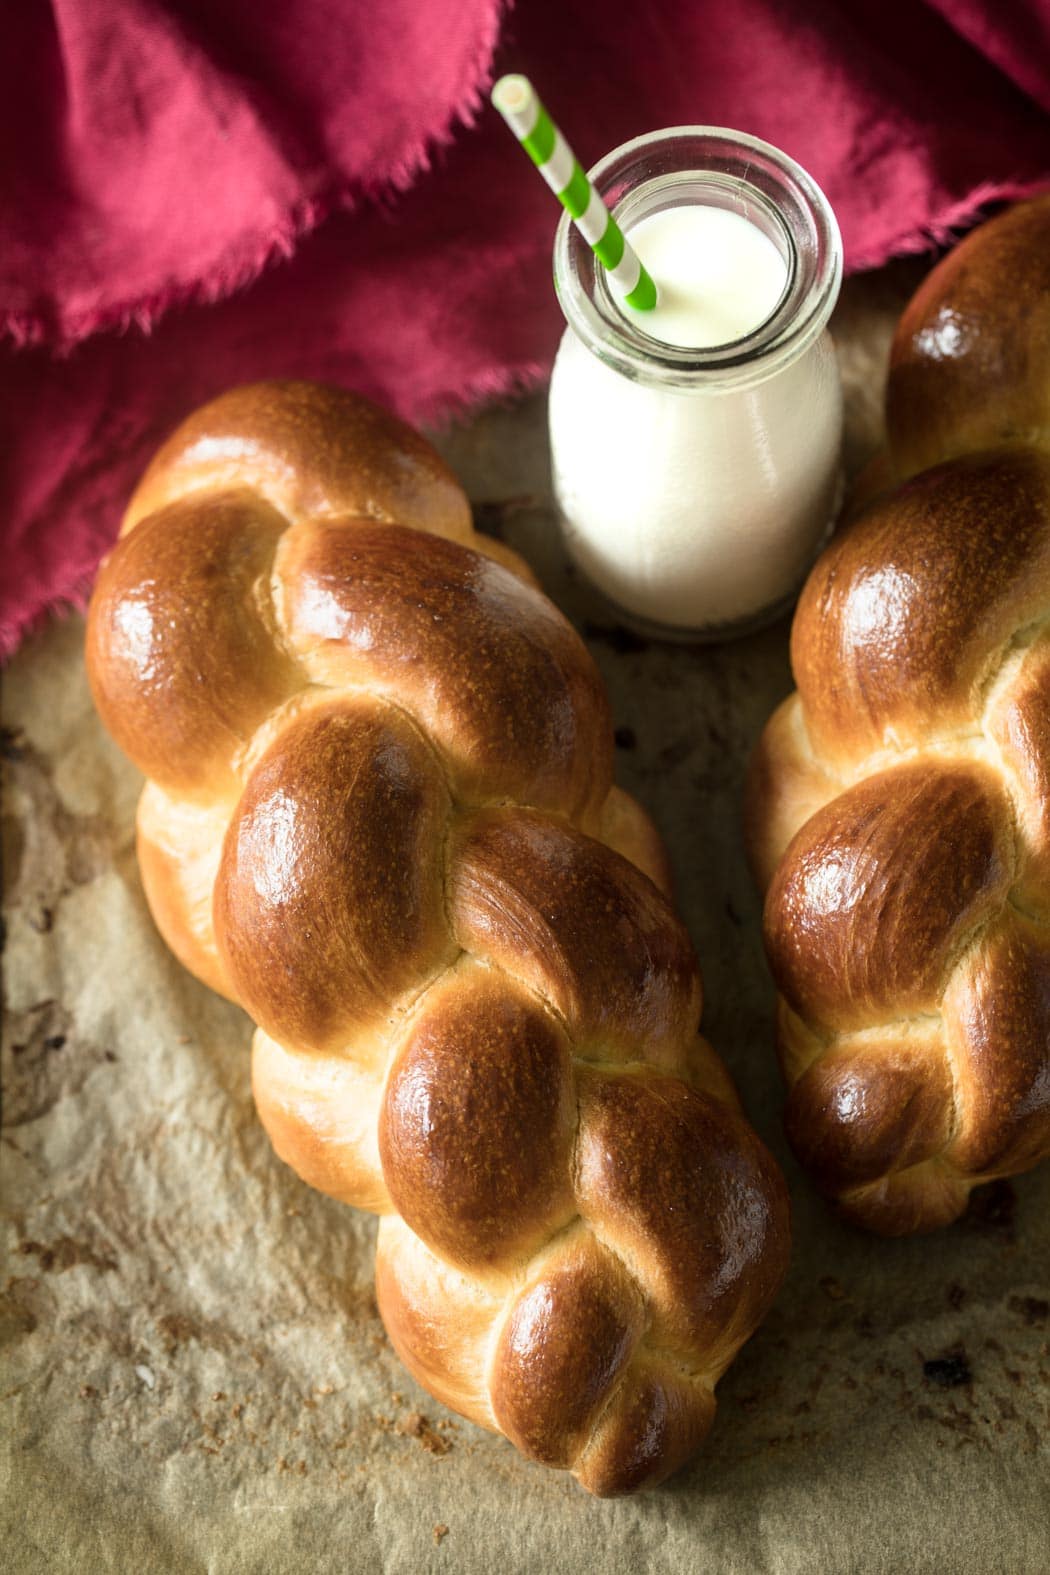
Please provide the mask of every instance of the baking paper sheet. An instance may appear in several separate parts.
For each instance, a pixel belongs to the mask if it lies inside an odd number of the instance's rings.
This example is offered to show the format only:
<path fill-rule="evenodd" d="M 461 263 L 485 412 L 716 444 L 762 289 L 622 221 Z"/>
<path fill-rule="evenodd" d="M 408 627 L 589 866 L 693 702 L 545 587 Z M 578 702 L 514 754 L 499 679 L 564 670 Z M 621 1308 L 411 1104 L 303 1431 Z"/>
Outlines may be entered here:
<path fill-rule="evenodd" d="M 0 1310 L 5 1568 L 20 1571 L 258 1571 L 659 1572 L 1041 1572 L 1050 1570 L 1050 1167 L 981 1193 L 965 1222 L 933 1238 L 884 1243 L 837 1224 L 788 1156 L 777 1124 L 782 1095 L 771 1049 L 772 994 L 759 943 L 759 904 L 745 867 L 738 822 L 744 761 L 765 717 L 789 687 L 786 624 L 719 650 L 650 644 L 622 631 L 567 571 L 554 532 L 541 397 L 447 433 L 441 442 L 479 505 L 479 521 L 522 549 L 589 641 L 609 686 L 617 725 L 619 779 L 647 804 L 672 848 L 681 908 L 704 966 L 707 1030 L 735 1074 L 752 1118 L 785 1165 L 793 1193 L 796 1246 L 789 1280 L 771 1316 L 722 1382 L 716 1427 L 695 1463 L 665 1488 L 633 1500 L 601 1503 L 440 1407 L 407 1378 L 385 1340 L 372 1293 L 373 1221 L 314 1194 L 275 1159 L 253 1115 L 248 1078 L 249 1021 L 183 973 L 155 934 L 138 883 L 132 840 L 138 778 L 103 734 L 87 695 L 78 618 L 49 626 L 13 663 L 4 682 L 6 952 L 2 1180 L 6 1249 Z M 848 390 L 850 466 L 877 440 L 881 368 L 890 325 L 918 275 L 914 265 L 848 287 L 836 324 Z"/>

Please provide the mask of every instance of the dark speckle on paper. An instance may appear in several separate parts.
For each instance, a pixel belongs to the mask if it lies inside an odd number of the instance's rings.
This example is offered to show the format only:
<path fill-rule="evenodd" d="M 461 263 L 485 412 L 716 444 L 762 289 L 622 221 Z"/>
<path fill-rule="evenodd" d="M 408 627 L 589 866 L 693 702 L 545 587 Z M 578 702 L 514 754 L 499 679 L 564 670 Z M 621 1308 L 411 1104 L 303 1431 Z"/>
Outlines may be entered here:
<path fill-rule="evenodd" d="M 1020 1316 L 1027 1325 L 1034 1327 L 1043 1327 L 1050 1317 L 1050 1300 L 1030 1296 L 1011 1296 L 1008 1303 L 1010 1311 Z"/>
<path fill-rule="evenodd" d="M 965 1352 L 959 1347 L 942 1356 L 929 1359 L 923 1361 L 923 1375 L 928 1382 L 938 1387 L 946 1389 L 969 1385 L 973 1381 L 971 1372 Z"/>
<path fill-rule="evenodd" d="M 48 1245 L 34 1240 L 24 1240 L 19 1244 L 18 1251 L 22 1256 L 34 1256 L 44 1272 L 62 1273 L 79 1266 L 87 1266 L 103 1272 L 115 1271 L 118 1266 L 117 1258 L 107 1249 L 98 1247 L 88 1242 L 65 1235 Z"/>

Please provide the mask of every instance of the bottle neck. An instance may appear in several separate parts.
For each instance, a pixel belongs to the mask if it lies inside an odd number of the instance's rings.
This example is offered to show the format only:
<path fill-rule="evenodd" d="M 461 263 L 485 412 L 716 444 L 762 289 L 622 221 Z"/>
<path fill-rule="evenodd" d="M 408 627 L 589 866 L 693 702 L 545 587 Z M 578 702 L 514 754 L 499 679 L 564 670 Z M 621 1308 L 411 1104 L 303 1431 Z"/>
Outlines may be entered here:
<path fill-rule="evenodd" d="M 653 133 L 617 148 L 592 169 L 589 176 L 625 231 L 659 210 L 696 203 L 725 208 L 741 215 L 764 232 L 784 257 L 787 277 L 783 293 L 772 314 L 743 337 L 731 343 L 701 350 L 673 346 L 652 338 L 614 301 L 604 271 L 568 216 L 562 218 L 555 241 L 554 276 L 559 301 L 570 328 L 595 356 L 634 382 L 681 390 L 744 388 L 767 380 L 803 355 L 823 332 L 838 295 L 842 274 L 841 242 L 835 216 L 819 188 L 798 164 L 770 145 L 743 134 L 715 128 L 685 127 Z"/>

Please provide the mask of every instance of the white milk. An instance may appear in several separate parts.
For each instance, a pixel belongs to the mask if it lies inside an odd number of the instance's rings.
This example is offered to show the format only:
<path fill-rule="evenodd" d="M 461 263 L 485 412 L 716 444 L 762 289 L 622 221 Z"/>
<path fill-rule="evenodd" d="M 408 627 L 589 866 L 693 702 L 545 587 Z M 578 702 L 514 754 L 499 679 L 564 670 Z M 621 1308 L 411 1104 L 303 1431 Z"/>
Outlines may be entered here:
<path fill-rule="evenodd" d="M 831 338 L 823 331 L 795 358 L 780 356 L 771 375 L 741 386 L 739 377 L 692 388 L 632 380 L 599 359 L 569 327 L 563 338 L 552 375 L 549 409 L 554 483 L 570 553 L 589 578 L 620 607 L 641 620 L 685 634 L 756 620 L 796 591 L 831 522 L 837 502 L 842 413 L 840 388 Z M 658 285 L 659 305 L 647 314 L 620 307 L 636 328 L 662 343 L 701 351 L 746 337 L 772 316 L 784 294 L 788 269 L 778 248 L 755 224 L 728 209 L 694 203 L 653 212 L 628 229 L 630 241 Z"/>
<path fill-rule="evenodd" d="M 746 336 L 768 318 L 777 307 L 787 283 L 787 264 L 772 240 L 739 213 L 718 207 L 693 204 L 660 210 L 641 219 L 630 231 L 630 243 L 660 287 L 656 307 L 643 313 L 624 307 L 640 330 L 664 343 L 692 348 L 721 346 Z"/>

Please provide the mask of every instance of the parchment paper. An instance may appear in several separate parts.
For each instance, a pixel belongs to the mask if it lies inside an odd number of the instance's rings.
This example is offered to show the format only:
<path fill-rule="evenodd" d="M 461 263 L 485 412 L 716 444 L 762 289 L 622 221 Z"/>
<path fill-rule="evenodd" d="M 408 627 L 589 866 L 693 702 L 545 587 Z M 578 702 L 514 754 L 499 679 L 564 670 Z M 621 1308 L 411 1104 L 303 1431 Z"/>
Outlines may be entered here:
<path fill-rule="evenodd" d="M 718 650 L 649 644 L 623 632 L 565 569 L 549 503 L 543 400 L 536 397 L 445 435 L 442 445 L 479 505 L 479 524 L 502 533 L 534 563 L 551 593 L 586 633 L 613 696 L 620 780 L 646 802 L 671 846 L 682 909 L 705 970 L 705 1026 L 738 1080 L 750 1115 L 785 1165 L 793 1193 L 796 1243 L 790 1279 L 769 1320 L 723 1380 L 716 1428 L 695 1463 L 664 1489 L 633 1500 L 601 1503 L 438 1406 L 409 1380 L 387 1346 L 372 1293 L 372 1220 L 313 1194 L 275 1159 L 254 1117 L 248 1083 L 249 1021 L 182 972 L 154 933 L 139 886 L 131 838 L 138 779 L 103 734 L 87 698 L 79 618 L 50 626 L 12 664 L 4 686 L 6 950 L 2 1175 L 7 1251 L 2 1293 L 5 1567 L 25 1571 L 568 1571 L 1045 1572 L 1049 1569 L 1050 1167 L 979 1194 L 967 1220 L 937 1237 L 884 1243 L 837 1224 L 790 1159 L 778 1129 L 781 1091 L 771 1048 L 772 993 L 759 945 L 759 905 L 745 867 L 738 822 L 744 761 L 764 718 L 789 687 L 786 624 Z M 851 466 L 875 444 L 887 332 L 919 273 L 909 266 L 849 287 L 836 324 L 847 382 Z"/>

